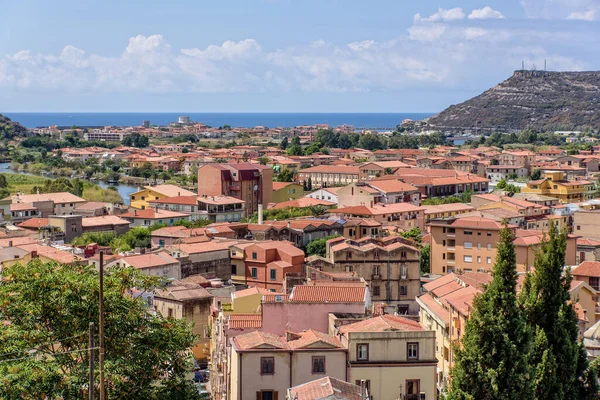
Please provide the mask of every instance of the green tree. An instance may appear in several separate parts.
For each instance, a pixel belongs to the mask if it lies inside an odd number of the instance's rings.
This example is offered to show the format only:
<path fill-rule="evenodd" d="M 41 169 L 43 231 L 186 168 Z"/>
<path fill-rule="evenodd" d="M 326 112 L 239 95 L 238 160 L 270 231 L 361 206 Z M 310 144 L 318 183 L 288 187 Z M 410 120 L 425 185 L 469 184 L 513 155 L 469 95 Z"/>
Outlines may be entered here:
<path fill-rule="evenodd" d="M 420 251 L 420 266 L 421 274 L 426 274 L 430 272 L 430 258 L 431 248 L 429 244 L 423 246 Z"/>
<path fill-rule="evenodd" d="M 279 173 L 278 177 L 277 177 L 279 182 L 293 182 L 293 176 L 294 178 L 293 172 L 288 169 L 284 169 Z"/>
<path fill-rule="evenodd" d="M 516 267 L 516 259 L 511 230 L 505 227 L 500 234 L 492 280 L 483 293 L 475 297 L 469 320 L 467 321 L 461 347 L 455 349 L 455 365 L 451 373 L 452 379 L 448 399 L 452 400 L 481 399 L 532 399 L 532 386 L 530 380 L 530 368 L 527 357 L 529 351 L 530 335 L 526 322 L 517 304 L 516 285 L 517 278 Z"/>
<path fill-rule="evenodd" d="M 266 164 L 270 161 L 268 157 L 259 157 L 258 160 L 261 165 L 268 165 Z"/>
<path fill-rule="evenodd" d="M 280 148 L 283 150 L 286 150 L 288 146 L 289 142 L 287 137 L 284 137 L 281 142 L 280 144 Z"/>
<path fill-rule="evenodd" d="M 309 177 L 307 183 L 307 189 L 308 191 L 312 191 L 313 190 L 313 186 L 311 177 Z"/>
<path fill-rule="evenodd" d="M 329 240 L 341 236 L 339 235 L 333 235 L 313 240 L 307 245 L 306 252 L 307 256 L 315 255 L 325 257 L 326 253 L 326 242 Z"/>
<path fill-rule="evenodd" d="M 541 170 L 536 168 L 532 173 L 530 178 L 533 180 L 539 180 L 541 177 Z"/>
<path fill-rule="evenodd" d="M 0 188 L 6 188 L 8 185 L 6 178 L 4 174 L 0 174 Z"/>
<path fill-rule="evenodd" d="M 313 205 L 306 207 L 309 211 L 311 215 L 316 217 L 321 216 L 327 213 L 328 209 L 328 208 L 322 205 Z"/>
<path fill-rule="evenodd" d="M 507 185 L 507 183 L 505 179 L 502 179 L 497 183 L 496 188 L 499 189 L 505 189 Z"/>
<path fill-rule="evenodd" d="M 413 240 L 417 245 L 420 245 L 422 237 L 420 228 L 416 227 L 414 227 L 409 230 L 404 232 L 401 232 L 400 235 L 405 238 Z"/>
<path fill-rule="evenodd" d="M 76 265 L 68 266 L 34 260 L 25 265 L 18 264 L 3 268 L 0 289 L 0 314 L 6 323 L 0 324 L 0 398 L 7 399 L 87 399 L 88 365 L 88 323 L 98 321 L 98 272 L 91 266 Z M 160 278 L 147 276 L 131 268 L 117 268 L 108 270 L 105 277 L 105 378 L 107 382 L 107 399 L 198 399 L 198 393 L 191 380 L 185 378 L 192 367 L 189 349 L 194 341 L 191 325 L 184 320 L 150 314 L 144 299 L 130 295 L 132 287 L 147 292 L 161 284 Z"/>
<path fill-rule="evenodd" d="M 535 383 L 535 399 L 588 399 L 597 398 L 598 388 L 594 371 L 589 369 L 585 348 L 578 339 L 578 319 L 570 298 L 569 290 L 572 279 L 569 272 L 564 273 L 567 232 L 559 232 L 556 224 L 551 224 L 547 237 L 543 242 L 534 262 L 534 272 L 525 278 L 520 299 L 528 323 L 535 332 L 536 341 L 531 354 L 531 362 L 535 369 L 533 379 Z"/>
<path fill-rule="evenodd" d="M 361 135 L 358 143 L 358 147 L 369 150 L 374 150 L 383 149 L 387 148 L 387 143 L 386 138 L 375 134 L 370 133 L 368 134 Z"/>

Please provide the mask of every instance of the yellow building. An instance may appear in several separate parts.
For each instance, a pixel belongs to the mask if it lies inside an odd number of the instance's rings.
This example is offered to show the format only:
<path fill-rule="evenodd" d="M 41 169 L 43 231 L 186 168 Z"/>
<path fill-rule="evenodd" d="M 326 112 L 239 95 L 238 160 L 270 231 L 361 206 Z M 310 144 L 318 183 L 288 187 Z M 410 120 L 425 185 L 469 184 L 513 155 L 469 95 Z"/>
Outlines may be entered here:
<path fill-rule="evenodd" d="M 175 185 L 165 184 L 166 185 L 149 186 L 145 186 L 143 190 L 130 194 L 130 204 L 132 208 L 140 209 L 144 210 L 150 207 L 148 201 L 153 200 L 158 200 L 172 197 L 185 196 L 193 196 L 198 194 L 181 188 Z"/>
<path fill-rule="evenodd" d="M 558 171 L 548 171 L 543 179 L 528 182 L 526 187 L 522 189 L 522 193 L 532 193 L 556 198 L 563 204 L 583 201 L 586 197 L 587 187 L 591 182 L 582 179 L 574 180 L 567 180 L 566 172 Z"/>
<path fill-rule="evenodd" d="M 275 203 L 281 203 L 286 201 L 293 200 L 300 198 L 304 196 L 304 189 L 302 184 L 291 182 L 273 182 L 273 190 L 272 201 Z"/>

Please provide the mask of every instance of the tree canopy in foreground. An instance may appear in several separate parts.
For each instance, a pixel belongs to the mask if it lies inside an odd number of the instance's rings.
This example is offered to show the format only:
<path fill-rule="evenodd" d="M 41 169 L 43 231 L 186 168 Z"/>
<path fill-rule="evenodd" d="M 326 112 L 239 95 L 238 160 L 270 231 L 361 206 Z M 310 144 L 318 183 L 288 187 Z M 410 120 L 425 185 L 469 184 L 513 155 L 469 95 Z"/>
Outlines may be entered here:
<path fill-rule="evenodd" d="M 99 273 L 90 266 L 68 266 L 34 260 L 25 265 L 17 264 L 3 269 L 1 275 L 3 281 L 0 285 L 0 314 L 5 322 L 0 328 L 0 399 L 79 399 L 88 397 L 88 340 L 89 322 L 98 322 Z M 195 399 L 199 395 L 191 380 L 185 379 L 192 366 L 189 350 L 194 340 L 191 326 L 185 321 L 150 314 L 144 301 L 131 295 L 131 288 L 150 290 L 160 284 L 160 278 L 146 276 L 130 268 L 117 268 L 107 271 L 105 279 L 105 374 L 107 385 L 107 398 L 132 399 Z M 96 365 L 96 395 L 98 392 L 98 365 Z"/>

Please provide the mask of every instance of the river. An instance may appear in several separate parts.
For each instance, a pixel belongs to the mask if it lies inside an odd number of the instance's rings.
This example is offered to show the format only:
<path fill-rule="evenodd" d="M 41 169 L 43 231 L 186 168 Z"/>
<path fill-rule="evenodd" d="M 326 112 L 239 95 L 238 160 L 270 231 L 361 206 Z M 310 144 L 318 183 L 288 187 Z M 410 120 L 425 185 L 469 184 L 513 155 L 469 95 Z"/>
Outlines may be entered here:
<path fill-rule="evenodd" d="M 113 186 L 117 188 L 117 191 L 123 199 L 124 203 L 128 206 L 130 203 L 130 199 L 129 195 L 133 193 L 138 191 L 138 186 L 123 184 L 110 184 L 106 182 L 100 181 L 88 181 L 99 186 L 103 188 L 108 188 L 109 186 Z M 7 173 L 17 173 L 10 169 L 10 163 L 0 163 L 0 173 L 4 172 Z M 22 171 L 20 174 L 35 176 L 41 176 L 39 175 L 30 173 Z M 56 177 L 50 176 L 46 176 L 49 178 L 54 178 Z"/>

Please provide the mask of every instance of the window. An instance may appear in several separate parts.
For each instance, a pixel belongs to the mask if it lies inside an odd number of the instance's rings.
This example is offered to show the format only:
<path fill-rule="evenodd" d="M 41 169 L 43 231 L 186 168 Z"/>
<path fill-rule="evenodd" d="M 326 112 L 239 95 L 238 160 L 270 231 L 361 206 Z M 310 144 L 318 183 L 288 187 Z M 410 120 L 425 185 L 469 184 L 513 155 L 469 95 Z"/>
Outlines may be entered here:
<path fill-rule="evenodd" d="M 492 235 L 490 231 L 488 231 L 487 234 L 488 237 L 491 237 Z"/>
<path fill-rule="evenodd" d="M 410 360 L 418 360 L 419 358 L 419 344 L 417 343 L 407 343 L 407 359 Z"/>
<path fill-rule="evenodd" d="M 589 282 L 590 286 L 596 290 L 600 290 L 600 278 L 598 277 L 589 277 Z"/>
<path fill-rule="evenodd" d="M 492 249 L 492 245 L 491 244 L 487 244 L 487 250 L 491 250 Z"/>
<path fill-rule="evenodd" d="M 581 229 L 580 225 L 577 225 L 577 230 L 581 230 Z"/>
<path fill-rule="evenodd" d="M 401 258 L 406 258 L 407 256 L 407 252 L 405 251 L 401 251 L 401 255 L 400 253 Z"/>
<path fill-rule="evenodd" d="M 373 286 L 373 296 L 380 296 L 380 286 Z"/>
<path fill-rule="evenodd" d="M 170 219 L 170 223 L 173 224 L 174 223 L 174 219 Z"/>
<path fill-rule="evenodd" d="M 471 235 L 474 233 L 470 230 L 464 230 L 464 235 Z"/>
<path fill-rule="evenodd" d="M 481 243 L 478 243 L 477 245 L 477 249 L 480 250 L 481 250 L 481 246 L 482 248 Z"/>
<path fill-rule="evenodd" d="M 409 310 L 409 306 L 406 304 L 399 304 L 401 305 L 397 305 L 397 314 L 400 315 L 408 315 Z"/>
<path fill-rule="evenodd" d="M 419 386 L 420 381 L 418 380 L 406 380 L 406 394 L 405 399 L 408 400 L 418 400 L 419 398 Z"/>
<path fill-rule="evenodd" d="M 366 344 L 361 343 L 357 344 L 357 360 L 360 361 L 368 361 L 369 357 L 369 345 L 367 344 Z"/>
<path fill-rule="evenodd" d="M 276 271 L 275 269 L 271 269 L 270 272 L 270 279 L 272 280 L 276 280 Z"/>
<path fill-rule="evenodd" d="M 233 275 L 237 275 L 237 266 L 232 264 L 231 267 L 231 274 Z"/>
<path fill-rule="evenodd" d="M 346 259 L 352 259 L 352 252 L 348 251 L 346 255 Z"/>
<path fill-rule="evenodd" d="M 168 308 L 168 317 L 171 318 L 173 317 L 173 308 Z"/>
<path fill-rule="evenodd" d="M 270 374 L 274 374 L 274 357 L 261 357 L 260 361 L 261 365 L 261 369 L 260 370 L 262 375 Z"/>
<path fill-rule="evenodd" d="M 492 258 L 491 257 L 487 257 L 486 262 L 487 260 L 487 264 L 491 264 L 492 260 Z"/>
<path fill-rule="evenodd" d="M 481 257 L 479 256 L 477 256 L 477 263 L 481 263 Z"/>
<path fill-rule="evenodd" d="M 473 247 L 473 246 L 472 242 L 464 242 L 463 246 L 464 246 L 465 249 L 472 249 Z"/>
<path fill-rule="evenodd" d="M 371 393 L 370 384 L 370 380 L 365 380 L 365 387 L 368 393 Z M 356 380 L 355 383 L 357 386 L 361 386 L 361 380 L 359 379 L 360 380 Z"/>
<path fill-rule="evenodd" d="M 295 193 L 295 189 L 292 189 L 292 193 Z"/>
<path fill-rule="evenodd" d="M 406 296 L 408 291 L 408 286 L 406 285 L 403 285 L 399 286 L 399 295 L 402 296 Z"/>
<path fill-rule="evenodd" d="M 131 196 L 131 200 L 135 200 L 135 196 Z"/>
<path fill-rule="evenodd" d="M 253 260 L 257 260 L 257 254 L 256 252 L 252 252 L 252 258 Z"/>
<path fill-rule="evenodd" d="M 323 356 L 313 356 L 312 359 L 312 373 L 315 374 L 324 374 L 325 372 L 325 357 Z"/>
<path fill-rule="evenodd" d="M 159 242 L 159 247 L 164 248 L 165 244 L 165 243 L 164 239 L 160 239 Z"/>
<path fill-rule="evenodd" d="M 251 270 L 251 277 L 253 278 L 257 278 L 257 269 L 256 267 L 252 267 Z"/>
<path fill-rule="evenodd" d="M 464 262 L 468 263 L 472 263 L 472 256 L 470 255 L 464 255 L 463 260 Z"/>

